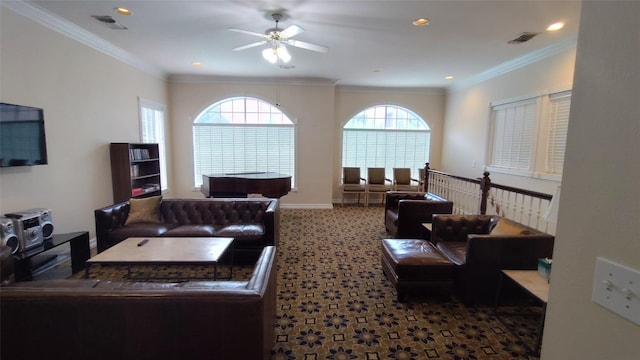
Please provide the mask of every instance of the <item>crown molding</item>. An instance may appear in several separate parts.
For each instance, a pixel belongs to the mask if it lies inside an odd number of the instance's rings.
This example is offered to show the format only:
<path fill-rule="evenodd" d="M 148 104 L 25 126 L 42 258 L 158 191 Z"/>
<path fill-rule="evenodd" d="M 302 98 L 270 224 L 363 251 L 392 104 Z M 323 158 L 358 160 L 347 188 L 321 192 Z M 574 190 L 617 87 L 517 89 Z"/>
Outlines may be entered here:
<path fill-rule="evenodd" d="M 455 91 L 460 90 L 479 84 L 488 80 L 534 63 L 569 50 L 575 49 L 577 44 L 577 37 L 572 37 L 533 52 L 532 52 L 520 57 L 507 61 L 487 70 L 449 87 L 450 91 Z"/>
<path fill-rule="evenodd" d="M 168 75 L 156 68 L 130 53 L 94 34 L 40 7 L 28 1 L 20 0 L 13 1 L 1 1 L 0 5 L 13 11 L 50 29 L 114 58 L 119 61 L 143 71 L 151 75 L 165 79 Z"/>
<path fill-rule="evenodd" d="M 335 80 L 320 78 L 279 78 L 257 77 L 236 77 L 228 76 L 206 75 L 188 75 L 168 75 L 168 81 L 172 83 L 209 83 L 232 84 L 266 85 L 272 85 L 276 84 L 281 85 L 307 85 L 326 86 L 335 87 Z"/>

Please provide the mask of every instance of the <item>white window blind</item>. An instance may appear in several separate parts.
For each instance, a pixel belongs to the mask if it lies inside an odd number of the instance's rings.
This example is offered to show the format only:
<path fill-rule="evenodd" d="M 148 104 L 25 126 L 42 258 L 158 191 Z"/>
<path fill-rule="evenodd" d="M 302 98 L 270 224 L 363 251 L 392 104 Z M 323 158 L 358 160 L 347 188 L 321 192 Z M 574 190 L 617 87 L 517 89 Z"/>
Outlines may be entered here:
<path fill-rule="evenodd" d="M 535 126 L 537 105 L 536 98 L 493 106 L 492 109 L 492 137 L 493 141 L 492 145 L 490 162 L 490 166 L 519 170 L 532 170 L 532 162 L 533 148 L 535 136 Z"/>
<path fill-rule="evenodd" d="M 546 172 L 553 174 L 561 174 L 563 167 L 569 118 L 571 95 L 571 91 L 567 91 L 549 95 L 550 107 L 548 134 Z"/>
<path fill-rule="evenodd" d="M 167 170 L 165 127 L 165 105 L 143 99 L 139 99 L 140 133 L 140 138 L 142 143 L 158 143 L 160 162 L 161 186 L 163 191 L 168 189 L 168 168 Z"/>
<path fill-rule="evenodd" d="M 276 172 L 292 175 L 292 187 L 295 183 L 295 125 L 279 108 L 256 98 L 230 98 L 214 104 L 199 115 L 194 122 L 193 129 L 194 153 L 194 185 L 199 188 L 202 184 L 202 174 L 210 174 L 253 172 Z"/>
<path fill-rule="evenodd" d="M 423 168 L 429 159 L 430 141 L 430 130 L 426 122 L 414 113 L 404 108 L 391 105 L 379 105 L 364 110 L 353 117 L 344 127 L 342 145 L 342 167 L 359 167 L 365 175 L 367 167 L 385 167 L 387 178 L 393 178 L 392 169 L 396 167 L 404 167 L 411 168 L 414 172 L 413 177 L 418 178 L 418 169 Z"/>

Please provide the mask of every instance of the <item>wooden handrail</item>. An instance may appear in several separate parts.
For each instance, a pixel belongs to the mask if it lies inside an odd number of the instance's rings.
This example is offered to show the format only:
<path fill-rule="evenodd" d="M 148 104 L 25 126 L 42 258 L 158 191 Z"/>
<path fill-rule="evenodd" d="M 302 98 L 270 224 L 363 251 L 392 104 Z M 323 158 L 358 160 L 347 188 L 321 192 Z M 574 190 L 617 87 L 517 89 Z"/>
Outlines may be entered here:
<path fill-rule="evenodd" d="M 503 185 L 491 183 L 490 172 L 485 171 L 482 177 L 474 179 L 447 173 L 430 169 L 429 163 L 425 163 L 424 192 L 431 191 L 454 202 L 454 214 L 457 208 L 458 213 L 472 213 L 487 214 L 489 203 L 496 214 L 510 218 L 515 221 L 519 221 L 543 231 L 548 231 L 549 221 L 543 218 L 542 213 L 547 209 L 553 196 L 549 194 Z M 456 205 L 456 202 L 467 203 Z M 433 185 L 430 180 L 434 181 Z"/>

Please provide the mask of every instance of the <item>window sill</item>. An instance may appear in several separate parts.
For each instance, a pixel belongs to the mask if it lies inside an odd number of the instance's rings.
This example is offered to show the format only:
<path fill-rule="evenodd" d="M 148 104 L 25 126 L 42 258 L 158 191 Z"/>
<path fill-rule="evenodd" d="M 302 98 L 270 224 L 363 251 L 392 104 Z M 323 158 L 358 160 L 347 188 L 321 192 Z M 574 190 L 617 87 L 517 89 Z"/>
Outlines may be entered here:
<path fill-rule="evenodd" d="M 534 172 L 526 170 L 519 170 L 502 168 L 498 167 L 486 166 L 485 170 L 491 173 L 497 173 L 509 175 L 525 177 L 535 179 L 547 180 L 550 181 L 561 182 L 562 178 L 562 174 L 553 174 L 537 172 Z"/>

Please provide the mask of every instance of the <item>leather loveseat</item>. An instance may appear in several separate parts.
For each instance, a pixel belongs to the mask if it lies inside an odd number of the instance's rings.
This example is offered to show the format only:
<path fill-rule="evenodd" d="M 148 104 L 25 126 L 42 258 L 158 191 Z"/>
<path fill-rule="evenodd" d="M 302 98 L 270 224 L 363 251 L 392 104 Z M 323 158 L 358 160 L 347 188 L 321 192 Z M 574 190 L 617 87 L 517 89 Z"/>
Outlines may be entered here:
<path fill-rule="evenodd" d="M 387 231 L 394 237 L 408 239 L 417 239 L 422 238 L 423 231 L 422 227 L 422 223 L 430 223 L 434 214 L 451 214 L 453 210 L 453 203 L 434 194 L 422 192 L 400 191 L 390 191 L 386 193 L 385 210 L 385 226 Z"/>
<path fill-rule="evenodd" d="M 276 308 L 276 248 L 269 246 L 263 249 L 249 281 L 199 281 L 176 283 L 116 282 L 93 280 L 47 280 L 17 283 L 8 282 L 0 289 L 1 359 L 52 359 L 131 360 L 154 359 L 234 359 L 245 360 L 268 359 L 273 345 Z M 10 274 L 4 273 L 2 279 L 11 279 Z M 3 271 L 11 268 L 3 266 Z"/>
<path fill-rule="evenodd" d="M 159 206 L 159 222 L 140 222 L 126 225 L 131 206 L 129 201 L 123 202 L 95 210 L 97 251 L 101 252 L 129 237 L 233 237 L 236 259 L 240 254 L 240 260 L 255 261 L 264 246 L 277 246 L 279 238 L 279 200 L 267 198 L 207 198 L 205 199 L 161 199 Z"/>
<path fill-rule="evenodd" d="M 538 258 L 552 257 L 554 244 L 554 236 L 505 218 L 495 215 L 434 215 L 432 223 L 431 242 L 439 252 L 455 266 L 454 293 L 458 295 L 467 305 L 492 303 L 495 298 L 500 277 L 500 269 L 536 270 Z"/>

